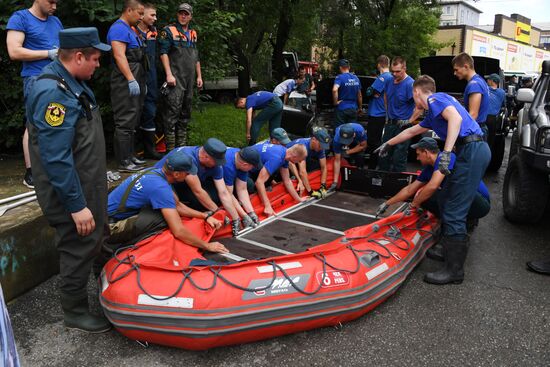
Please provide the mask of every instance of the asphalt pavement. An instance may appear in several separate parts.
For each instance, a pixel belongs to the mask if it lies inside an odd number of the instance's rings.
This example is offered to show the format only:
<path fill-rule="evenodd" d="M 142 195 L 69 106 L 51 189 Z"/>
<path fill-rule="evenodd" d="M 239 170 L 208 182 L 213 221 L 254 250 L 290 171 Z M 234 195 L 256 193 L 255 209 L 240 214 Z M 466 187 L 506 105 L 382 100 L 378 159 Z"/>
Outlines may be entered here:
<path fill-rule="evenodd" d="M 434 286 L 421 281 L 424 273 L 438 269 L 439 263 L 426 258 L 395 294 L 369 314 L 338 328 L 329 327 L 249 344 L 195 352 L 153 345 L 145 347 L 113 330 L 105 334 L 91 335 L 64 328 L 56 287 L 58 279 L 54 277 L 8 305 L 22 366 L 225 366 L 352 366 L 550 366 L 550 277 L 526 271 L 525 261 L 550 256 L 550 225 L 545 223 L 531 226 L 510 224 L 502 215 L 502 184 L 507 162 L 506 158 L 498 174 L 487 174 L 485 178 L 492 196 L 492 209 L 472 234 L 470 251 L 465 265 L 466 277 L 462 285 Z M 100 309 L 96 300 L 92 307 Z"/>

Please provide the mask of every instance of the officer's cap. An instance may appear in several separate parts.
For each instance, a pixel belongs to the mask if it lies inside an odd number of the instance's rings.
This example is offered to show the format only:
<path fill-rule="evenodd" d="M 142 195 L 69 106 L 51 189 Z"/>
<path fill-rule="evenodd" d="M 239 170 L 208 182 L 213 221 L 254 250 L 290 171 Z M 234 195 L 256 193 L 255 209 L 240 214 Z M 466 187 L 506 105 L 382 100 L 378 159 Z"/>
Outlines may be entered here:
<path fill-rule="evenodd" d="M 194 163 L 191 157 L 182 151 L 176 151 L 176 150 L 168 155 L 165 163 L 165 167 L 170 171 L 175 172 L 186 172 L 194 175 L 197 174 L 197 167 Z"/>
<path fill-rule="evenodd" d="M 286 145 L 291 142 L 286 131 L 282 128 L 276 128 L 271 132 L 270 137 L 276 139 L 283 145 Z"/>
<path fill-rule="evenodd" d="M 242 160 L 249 164 L 253 165 L 255 169 L 259 170 L 261 169 L 263 165 L 261 161 L 261 157 L 259 152 L 253 147 L 252 146 L 248 146 L 239 151 L 239 155 Z"/>
<path fill-rule="evenodd" d="M 346 59 L 340 59 L 338 63 L 339 67 L 349 67 L 350 65 L 349 61 Z"/>
<path fill-rule="evenodd" d="M 215 138 L 209 138 L 204 145 L 204 148 L 207 154 L 216 160 L 216 165 L 220 166 L 225 164 L 226 162 L 225 154 L 227 149 L 226 145 L 221 141 Z"/>
<path fill-rule="evenodd" d="M 498 84 L 501 80 L 499 75 L 495 73 L 490 74 L 487 78 L 489 80 L 491 80 Z"/>
<path fill-rule="evenodd" d="M 413 149 L 419 149 L 417 148 L 424 149 L 434 152 L 439 150 L 439 147 L 435 139 L 434 139 L 430 137 L 423 137 L 418 143 L 411 145 L 412 150 Z"/>
<path fill-rule="evenodd" d="M 321 127 L 315 127 L 313 130 L 312 135 L 318 140 L 320 144 L 322 149 L 325 150 L 329 149 L 331 140 L 330 136 L 328 132 L 325 128 Z"/>
<path fill-rule="evenodd" d="M 59 37 L 60 49 L 71 49 L 92 47 L 102 51 L 110 51 L 112 47 L 100 41 L 97 28 L 93 27 L 77 27 L 75 28 L 70 28 L 59 31 Z"/>
<path fill-rule="evenodd" d="M 352 143 L 354 136 L 354 131 L 353 127 L 351 123 L 347 123 L 340 126 L 339 135 L 339 142 L 344 145 L 348 145 Z"/>
<path fill-rule="evenodd" d="M 187 3 L 181 3 L 178 8 L 178 12 L 183 11 L 184 11 L 192 15 L 193 10 L 191 5 Z"/>

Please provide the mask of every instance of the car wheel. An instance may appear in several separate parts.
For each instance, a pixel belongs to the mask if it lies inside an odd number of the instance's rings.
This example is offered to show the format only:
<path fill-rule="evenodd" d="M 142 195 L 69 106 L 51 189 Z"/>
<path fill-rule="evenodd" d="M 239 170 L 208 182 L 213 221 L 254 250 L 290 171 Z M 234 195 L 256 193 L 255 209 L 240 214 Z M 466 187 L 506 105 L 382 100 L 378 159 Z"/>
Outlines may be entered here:
<path fill-rule="evenodd" d="M 519 147 L 519 133 L 517 129 L 515 129 L 512 134 L 510 147 L 509 154 L 508 164 L 509 164 L 512 158 L 518 153 Z"/>
<path fill-rule="evenodd" d="M 510 221 L 516 223 L 536 223 L 541 219 L 545 212 L 546 203 L 548 202 L 549 189 L 548 179 L 546 175 L 534 170 L 525 164 L 518 153 L 509 162 L 505 175 L 503 187 L 503 207 L 505 217 Z"/>

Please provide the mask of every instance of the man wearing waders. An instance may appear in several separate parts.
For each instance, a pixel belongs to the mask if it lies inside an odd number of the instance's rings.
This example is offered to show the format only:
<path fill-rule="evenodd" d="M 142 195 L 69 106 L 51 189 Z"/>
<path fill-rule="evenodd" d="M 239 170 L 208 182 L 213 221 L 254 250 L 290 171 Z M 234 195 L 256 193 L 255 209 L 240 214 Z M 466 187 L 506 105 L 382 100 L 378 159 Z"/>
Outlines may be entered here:
<path fill-rule="evenodd" d="M 163 121 L 167 152 L 171 150 L 176 146 L 187 146 L 187 129 L 190 121 L 194 79 L 196 75 L 197 87 L 202 88 L 201 68 L 198 53 L 196 46 L 197 40 L 197 32 L 189 26 L 192 18 L 192 6 L 183 2 L 178 8 L 176 23 L 168 25 L 160 32 L 158 40 L 161 61 L 166 75 L 167 92 L 164 98 Z"/>
<path fill-rule="evenodd" d="M 118 169 L 123 172 L 132 172 L 140 170 L 145 162 L 134 156 L 134 139 L 135 129 L 139 126 L 141 114 L 146 94 L 146 58 L 144 44 L 132 27 L 136 26 L 144 15 L 144 7 L 139 0 L 125 0 L 121 17 L 110 27 L 107 38 L 112 48 L 113 64 L 110 81 L 111 91 L 111 100 L 114 117 L 115 128 L 114 137 L 114 150 L 118 165 Z"/>

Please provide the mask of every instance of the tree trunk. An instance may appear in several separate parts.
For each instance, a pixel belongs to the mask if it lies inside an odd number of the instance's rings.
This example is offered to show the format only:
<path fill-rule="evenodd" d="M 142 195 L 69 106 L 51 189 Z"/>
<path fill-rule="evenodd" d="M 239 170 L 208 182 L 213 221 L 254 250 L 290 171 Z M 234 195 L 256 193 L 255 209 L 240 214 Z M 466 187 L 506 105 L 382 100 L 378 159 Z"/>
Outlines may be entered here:
<path fill-rule="evenodd" d="M 281 3 L 279 20 L 277 29 L 276 40 L 273 46 L 272 60 L 273 70 L 273 77 L 276 81 L 278 83 L 290 75 L 285 75 L 283 52 L 290 35 L 290 31 L 293 24 L 292 8 L 297 5 L 298 1 L 283 0 Z"/>

